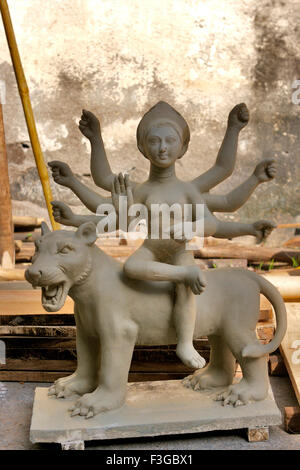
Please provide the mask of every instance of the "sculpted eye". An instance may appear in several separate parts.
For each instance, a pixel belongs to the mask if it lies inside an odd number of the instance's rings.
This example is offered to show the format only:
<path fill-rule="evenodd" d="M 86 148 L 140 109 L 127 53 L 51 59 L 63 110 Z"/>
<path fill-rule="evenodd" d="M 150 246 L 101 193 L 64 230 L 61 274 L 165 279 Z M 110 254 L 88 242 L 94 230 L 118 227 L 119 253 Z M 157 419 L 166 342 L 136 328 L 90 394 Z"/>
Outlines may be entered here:
<path fill-rule="evenodd" d="M 148 142 L 150 145 L 154 145 L 158 143 L 159 140 L 156 138 L 150 138 L 148 141 Z"/>
<path fill-rule="evenodd" d="M 58 250 L 58 253 L 61 254 L 67 254 L 71 251 L 73 250 L 71 246 L 65 245 L 67 246 L 64 246 Z"/>

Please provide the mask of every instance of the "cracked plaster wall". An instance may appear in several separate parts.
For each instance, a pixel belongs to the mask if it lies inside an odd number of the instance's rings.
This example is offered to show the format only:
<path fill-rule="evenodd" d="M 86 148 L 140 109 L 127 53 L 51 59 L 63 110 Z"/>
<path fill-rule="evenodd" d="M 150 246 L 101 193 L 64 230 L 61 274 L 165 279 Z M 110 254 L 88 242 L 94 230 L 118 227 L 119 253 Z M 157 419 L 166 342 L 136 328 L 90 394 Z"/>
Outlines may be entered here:
<path fill-rule="evenodd" d="M 89 165 L 89 145 L 76 127 L 82 108 L 89 109 L 100 117 L 104 140 L 113 172 L 131 170 L 133 178 L 140 180 L 147 177 L 148 164 L 136 148 L 135 131 L 142 114 L 159 100 L 166 100 L 187 118 L 191 131 L 191 142 L 188 153 L 177 163 L 178 175 L 185 179 L 192 178 L 209 168 L 215 160 L 225 129 L 228 111 L 237 103 L 246 101 L 251 113 L 251 121 L 240 137 L 237 166 L 234 175 L 216 189 L 223 194 L 246 177 L 262 157 L 275 156 L 279 167 L 277 181 L 261 186 L 242 209 L 229 216 L 239 220 L 266 218 L 287 222 L 300 212 L 300 159 L 299 155 L 300 107 L 292 103 L 292 82 L 300 77 L 300 13 L 297 0 L 284 1 L 274 0 L 162 0 L 70 0 L 45 2 L 40 0 L 10 0 L 9 5 L 21 56 L 28 83 L 41 144 L 47 161 L 58 159 L 68 162 L 83 181 L 92 186 Z M 12 194 L 16 213 L 45 213 L 42 194 L 36 171 L 4 32 L 0 26 L 0 79 L 6 84 L 6 103 L 3 107 Z M 53 185 L 54 196 L 76 206 L 79 201 L 68 192 Z"/>

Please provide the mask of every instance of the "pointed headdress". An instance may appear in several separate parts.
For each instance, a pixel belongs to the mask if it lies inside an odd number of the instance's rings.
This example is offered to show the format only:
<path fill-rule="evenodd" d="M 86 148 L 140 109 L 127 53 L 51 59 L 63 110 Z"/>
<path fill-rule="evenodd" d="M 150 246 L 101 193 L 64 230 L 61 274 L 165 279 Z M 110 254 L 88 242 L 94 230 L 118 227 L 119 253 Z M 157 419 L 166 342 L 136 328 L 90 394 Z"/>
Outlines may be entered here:
<path fill-rule="evenodd" d="M 138 126 L 136 135 L 137 139 L 137 144 L 140 151 L 145 155 L 144 146 L 144 142 L 147 135 L 149 131 L 152 127 L 160 126 L 164 124 L 168 124 L 172 126 L 178 134 L 186 151 L 190 138 L 190 133 L 188 125 L 184 118 L 171 106 L 167 103 L 163 101 L 159 101 L 156 105 L 151 108 L 142 118 Z"/>

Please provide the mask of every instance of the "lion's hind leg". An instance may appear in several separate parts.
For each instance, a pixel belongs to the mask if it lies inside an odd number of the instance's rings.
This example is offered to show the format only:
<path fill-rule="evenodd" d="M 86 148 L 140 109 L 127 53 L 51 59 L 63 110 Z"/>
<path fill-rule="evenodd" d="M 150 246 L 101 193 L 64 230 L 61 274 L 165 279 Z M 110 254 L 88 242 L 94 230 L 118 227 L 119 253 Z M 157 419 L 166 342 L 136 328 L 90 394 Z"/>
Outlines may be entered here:
<path fill-rule="evenodd" d="M 236 358 L 242 369 L 243 377 L 239 382 L 228 387 L 227 391 L 215 398 L 223 403 L 223 405 L 231 404 L 231 405 L 236 406 L 245 405 L 250 402 L 263 400 L 267 397 L 269 384 L 268 377 L 267 360 L 266 356 L 258 358 L 248 358 L 242 356 L 242 352 L 245 346 L 258 341 L 255 332 L 250 331 L 242 337 L 236 338 L 236 336 L 229 339 L 228 343 L 231 348 L 232 352 Z"/>
<path fill-rule="evenodd" d="M 195 371 L 194 374 L 187 377 L 183 380 L 183 384 L 188 388 L 192 388 L 196 391 L 202 389 L 210 389 L 218 387 L 224 387 L 232 384 L 235 371 L 235 366 L 236 362 L 234 357 L 223 338 L 220 336 L 212 335 L 208 337 L 211 348 L 210 361 L 208 365 L 203 369 Z"/>

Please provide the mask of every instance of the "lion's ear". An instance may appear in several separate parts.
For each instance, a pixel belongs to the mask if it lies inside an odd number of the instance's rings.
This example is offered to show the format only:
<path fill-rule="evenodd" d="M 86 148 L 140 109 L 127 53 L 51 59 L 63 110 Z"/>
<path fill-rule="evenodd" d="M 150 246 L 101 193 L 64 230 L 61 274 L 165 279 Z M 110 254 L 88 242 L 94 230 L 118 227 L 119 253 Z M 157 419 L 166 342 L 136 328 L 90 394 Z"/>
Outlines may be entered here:
<path fill-rule="evenodd" d="M 78 230 L 75 232 L 75 236 L 79 238 L 84 239 L 85 243 L 90 246 L 94 244 L 97 238 L 96 227 L 94 223 L 90 222 L 87 222 L 79 226 Z"/>
<path fill-rule="evenodd" d="M 51 232 L 51 231 L 48 226 L 46 222 L 42 222 L 41 225 L 41 234 L 42 236 L 46 235 L 46 234 Z"/>

